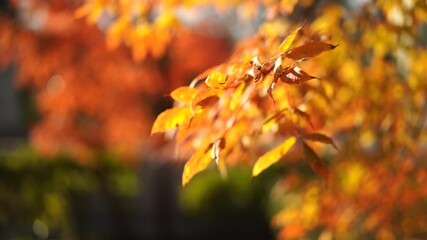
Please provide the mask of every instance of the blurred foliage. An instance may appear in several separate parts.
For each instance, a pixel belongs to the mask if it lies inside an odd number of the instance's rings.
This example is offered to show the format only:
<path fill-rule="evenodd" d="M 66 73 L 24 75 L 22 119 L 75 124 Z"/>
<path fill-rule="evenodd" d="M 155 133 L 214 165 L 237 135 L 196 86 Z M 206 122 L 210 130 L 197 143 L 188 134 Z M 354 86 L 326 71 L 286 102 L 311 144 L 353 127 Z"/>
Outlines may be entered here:
<path fill-rule="evenodd" d="M 191 214 L 213 219 L 234 222 L 236 217 L 243 219 L 245 218 L 244 214 L 256 212 L 267 217 L 266 211 L 268 202 L 268 194 L 274 183 L 279 178 L 278 169 L 272 169 L 262 177 L 251 180 L 251 174 L 250 169 L 246 168 L 237 167 L 229 169 L 227 177 L 225 181 L 216 169 L 210 169 L 196 176 L 194 181 L 191 181 L 183 190 L 181 194 L 181 203 L 184 209 Z"/>
<path fill-rule="evenodd" d="M 201 228 L 208 232 L 215 228 L 218 236 L 214 235 L 210 239 L 216 238 L 228 239 L 233 236 L 238 236 L 247 239 L 273 239 L 274 236 L 268 220 L 272 217 L 269 204 L 269 194 L 274 184 L 280 177 L 283 169 L 276 167 L 271 168 L 254 180 L 251 176 L 251 172 L 250 168 L 237 167 L 230 168 L 226 179 L 224 179 L 216 169 L 211 168 L 199 174 L 184 188 L 180 194 L 180 205 L 182 210 L 195 228 Z"/>
<path fill-rule="evenodd" d="M 183 204 L 190 211 L 226 221 L 226 217 L 244 215 L 243 209 L 263 209 L 266 195 L 271 199 L 272 223 L 280 239 L 426 239 L 427 166 L 426 159 L 427 80 L 425 72 L 427 57 L 427 3 L 423 0 L 380 0 L 353 2 L 304 0 L 258 1 L 144 1 L 86 0 L 82 6 L 65 1 L 29 1 L 9 0 L 18 14 L 0 18 L 0 67 L 14 62 L 20 67 L 17 71 L 18 85 L 32 90 L 41 119 L 32 128 L 30 139 L 37 152 L 50 157 L 63 152 L 78 160 L 98 159 L 106 151 L 128 159 L 135 159 L 138 154 L 157 154 L 148 138 L 150 127 L 155 115 L 171 104 L 161 95 L 168 92 L 175 102 L 174 107 L 159 114 L 151 133 L 165 132 L 176 139 L 180 157 L 188 160 L 183 176 L 184 189 Z M 71 181 L 52 178 L 61 174 L 53 174 L 34 179 L 40 173 L 24 174 L 37 166 L 48 168 L 54 162 L 26 162 L 20 166 L 19 159 L 4 161 L 5 176 L 15 178 L 20 188 L 4 188 L 11 193 L 0 197 L 6 206 L 14 204 L 15 198 L 34 211 L 28 221 L 38 234 L 44 235 L 50 216 L 65 216 L 57 197 L 44 197 L 44 189 L 60 189 Z M 236 11 L 240 21 L 255 19 L 262 22 L 253 37 L 236 43 L 234 54 L 224 60 L 229 55 L 227 42 L 208 31 L 211 27 L 216 30 L 211 18 L 203 18 L 196 27 L 185 26 L 185 16 L 197 17 L 206 6 L 218 14 Z M 134 176 L 121 177 L 111 172 L 101 176 L 111 182 L 107 186 L 122 194 L 134 194 Z M 286 171 L 270 192 L 268 185 L 258 186 L 267 170 L 281 160 Z M 83 175 L 75 180 L 76 187 L 89 188 L 99 185 Z M 233 169 L 235 165 L 252 167 L 253 181 L 246 170 Z M 44 215 L 38 212 L 47 202 L 54 207 Z M 90 161 L 83 161 L 88 168 L 78 169 L 79 174 L 91 171 Z M 2 217 L 19 214 L 11 206 Z M 84 21 L 74 19 L 75 15 L 86 18 L 93 26 L 87 26 Z M 188 87 L 179 87 L 201 72 Z M 313 175 L 309 167 L 324 178 Z M 31 180 L 43 187 L 32 186 Z"/>
<path fill-rule="evenodd" d="M 175 40 L 159 60 L 149 57 L 142 61 L 133 61 L 131 50 L 119 45 L 113 51 L 107 48 L 103 32 L 96 26 L 88 26 L 85 21 L 74 18 L 74 13 L 80 1 L 44 1 L 38 0 L 22 1 L 10 1 L 8 7 L 15 15 L 0 15 L 0 69 L 13 64 L 15 71 L 15 85 L 20 89 L 29 92 L 40 117 L 31 123 L 30 138 L 31 144 L 39 153 L 49 157 L 59 154 L 66 154 L 81 162 L 89 162 L 97 158 L 98 152 L 109 151 L 130 162 L 135 161 L 141 153 L 148 152 L 157 145 L 159 141 L 149 140 L 149 130 L 155 115 L 160 111 L 173 103 L 169 100 L 164 98 L 163 94 L 178 86 L 188 83 L 195 74 L 225 58 L 228 52 L 227 39 L 203 35 L 190 29 L 183 30 L 174 36 Z"/>
<path fill-rule="evenodd" d="M 124 165 L 109 153 L 99 157 L 101 163 L 95 168 L 83 167 L 68 157 L 60 156 L 51 159 L 47 159 L 41 156 L 28 146 L 22 146 L 13 152 L 1 153 L 0 158 L 0 239 L 31 239 L 35 238 L 46 239 L 66 239 L 76 236 L 73 207 L 73 200 L 75 195 L 89 195 L 99 192 L 104 187 L 113 195 L 122 198 L 134 198 L 139 192 L 138 179 L 134 168 Z"/>

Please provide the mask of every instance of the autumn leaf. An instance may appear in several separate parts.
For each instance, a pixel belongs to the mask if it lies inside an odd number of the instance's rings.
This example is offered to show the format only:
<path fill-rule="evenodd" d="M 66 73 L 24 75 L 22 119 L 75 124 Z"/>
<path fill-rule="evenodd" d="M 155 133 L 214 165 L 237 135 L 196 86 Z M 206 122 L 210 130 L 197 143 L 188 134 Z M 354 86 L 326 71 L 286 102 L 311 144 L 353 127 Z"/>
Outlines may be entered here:
<path fill-rule="evenodd" d="M 207 89 L 201 90 L 194 98 L 191 102 L 191 112 L 192 112 L 194 116 L 199 110 L 211 105 L 217 101 L 219 99 L 217 91 L 209 88 Z"/>
<path fill-rule="evenodd" d="M 317 133 L 308 133 L 310 134 L 306 134 L 302 135 L 303 138 L 310 141 L 320 142 L 325 144 L 329 144 L 333 146 L 334 148 L 338 150 L 337 146 L 335 144 L 331 138 L 323 134 Z"/>
<path fill-rule="evenodd" d="M 297 108 L 292 108 L 292 113 L 293 113 L 299 117 L 300 117 L 306 121 L 313 129 L 314 127 L 314 125 L 312 124 L 310 115 L 303 111 Z"/>
<path fill-rule="evenodd" d="M 261 66 L 260 70 L 263 75 L 266 75 L 272 71 L 276 64 L 275 60 L 271 59 L 269 60 L 268 60 L 262 63 Z"/>
<path fill-rule="evenodd" d="M 210 73 L 208 77 L 206 78 L 205 83 L 210 87 L 216 89 L 224 89 L 226 86 L 227 78 L 228 76 L 218 71 L 213 71 L 215 72 Z"/>
<path fill-rule="evenodd" d="M 278 52 L 286 52 L 292 44 L 294 41 L 296 37 L 302 28 L 303 27 L 300 27 L 298 28 L 288 36 L 284 39 L 284 40 L 280 45 L 278 49 Z"/>
<path fill-rule="evenodd" d="M 188 106 L 185 106 L 181 107 L 177 107 L 169 109 L 166 110 L 159 115 L 156 119 L 153 125 L 151 132 L 151 134 L 163 132 L 176 128 L 176 127 L 181 125 L 192 117 L 192 114 Z"/>
<path fill-rule="evenodd" d="M 288 84 L 298 84 L 312 79 L 316 77 L 310 75 L 305 72 L 300 68 L 297 66 L 293 66 L 295 67 L 289 67 L 282 71 L 281 71 L 279 66 L 279 69 L 275 75 L 278 76 L 281 81 Z"/>
<path fill-rule="evenodd" d="M 198 173 L 206 169 L 212 161 L 213 160 L 212 158 L 209 150 L 213 147 L 211 143 L 207 148 L 202 148 L 195 153 L 185 164 L 182 176 L 182 186 L 184 186 Z"/>
<path fill-rule="evenodd" d="M 173 91 L 172 92 L 170 95 L 175 101 L 183 103 L 190 104 L 191 102 L 199 92 L 199 90 L 197 89 L 185 86 L 177 88 Z"/>
<path fill-rule="evenodd" d="M 259 175 L 262 172 L 273 164 L 280 160 L 289 150 L 295 143 L 296 142 L 296 138 L 292 136 L 286 140 L 278 146 L 277 147 L 261 156 L 256 162 L 253 168 L 252 175 L 255 176 Z"/>
<path fill-rule="evenodd" d="M 258 56 L 256 56 L 249 62 L 252 64 L 252 68 L 248 71 L 248 75 L 254 77 L 255 81 L 258 81 L 262 76 L 261 67 L 262 67 L 260 62 L 259 61 Z"/>
<path fill-rule="evenodd" d="M 329 170 L 322 160 L 320 159 L 313 149 L 308 146 L 304 141 L 303 144 L 303 148 L 304 154 L 308 161 L 310 166 L 314 172 L 318 174 L 323 177 L 327 182 L 329 178 Z"/>
<path fill-rule="evenodd" d="M 314 41 L 316 42 L 309 42 L 305 44 L 298 47 L 294 48 L 283 54 L 283 56 L 287 57 L 294 60 L 301 60 L 314 57 L 322 53 L 323 52 L 331 50 L 337 47 L 339 45 L 334 45 L 318 41 Z"/>
<path fill-rule="evenodd" d="M 118 20 L 109 28 L 107 38 L 107 47 L 112 50 L 117 48 L 120 44 L 122 41 L 124 37 L 126 32 L 129 31 L 130 25 L 126 18 L 122 18 Z"/>

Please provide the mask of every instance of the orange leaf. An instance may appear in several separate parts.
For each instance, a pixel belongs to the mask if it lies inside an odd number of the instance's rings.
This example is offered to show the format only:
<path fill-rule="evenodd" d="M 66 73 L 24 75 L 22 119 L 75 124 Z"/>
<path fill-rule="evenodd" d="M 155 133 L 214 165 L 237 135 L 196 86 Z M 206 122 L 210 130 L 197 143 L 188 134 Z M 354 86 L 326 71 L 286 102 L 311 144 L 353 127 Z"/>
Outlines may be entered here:
<path fill-rule="evenodd" d="M 284 56 L 290 58 L 294 60 L 300 60 L 314 57 L 325 51 L 331 50 L 337 47 L 339 45 L 334 45 L 318 41 L 314 42 L 310 42 L 303 45 L 295 48 L 285 53 Z"/>
<path fill-rule="evenodd" d="M 180 87 L 171 92 L 170 96 L 176 101 L 179 102 L 190 104 L 191 102 L 199 92 L 197 89 L 185 86 L 181 87 Z"/>
<path fill-rule="evenodd" d="M 107 42 L 107 47 L 112 50 L 117 48 L 120 44 L 125 36 L 127 31 L 130 31 L 131 26 L 129 22 L 128 22 L 126 18 L 122 18 L 113 23 L 112 26 L 108 29 Z"/>
<path fill-rule="evenodd" d="M 209 106 L 216 102 L 219 98 L 216 91 L 212 89 L 208 88 L 208 89 L 201 90 L 194 98 L 191 102 L 191 112 L 192 112 L 194 116 L 198 111 L 199 110 Z"/>
<path fill-rule="evenodd" d="M 205 83 L 210 87 L 216 89 L 223 89 L 227 86 L 224 84 L 226 84 L 228 76 L 218 71 L 214 71 L 206 78 Z"/>
<path fill-rule="evenodd" d="M 272 150 L 266 153 L 258 159 L 253 168 L 252 175 L 255 176 L 259 175 L 262 172 L 273 164 L 280 160 L 289 150 L 295 143 L 296 142 L 296 138 L 294 137 L 290 137 L 278 146 Z"/>
<path fill-rule="evenodd" d="M 333 146 L 335 149 L 339 149 L 337 147 L 331 138 L 323 134 L 317 133 L 311 133 L 309 134 L 304 134 L 302 137 L 307 140 L 311 141 L 320 142 L 325 144 L 329 144 Z"/>
<path fill-rule="evenodd" d="M 329 170 L 322 160 L 320 159 L 313 149 L 308 146 L 304 141 L 303 143 L 303 148 L 304 154 L 309 162 L 310 166 L 313 170 L 315 172 L 321 176 L 327 181 L 329 177 Z"/>
<path fill-rule="evenodd" d="M 198 151 L 191 157 L 189 161 L 187 161 L 184 167 L 182 178 L 182 186 L 184 186 L 198 173 L 206 169 L 212 161 L 212 159 L 211 155 L 209 151 L 211 148 L 212 144 L 210 144 L 207 148 L 203 148 Z"/>
<path fill-rule="evenodd" d="M 158 115 L 153 125 L 151 132 L 152 136 L 155 133 L 164 132 L 173 129 L 187 121 L 192 117 L 192 114 L 188 106 L 183 106 L 185 107 L 177 107 L 165 110 L 165 111 Z"/>

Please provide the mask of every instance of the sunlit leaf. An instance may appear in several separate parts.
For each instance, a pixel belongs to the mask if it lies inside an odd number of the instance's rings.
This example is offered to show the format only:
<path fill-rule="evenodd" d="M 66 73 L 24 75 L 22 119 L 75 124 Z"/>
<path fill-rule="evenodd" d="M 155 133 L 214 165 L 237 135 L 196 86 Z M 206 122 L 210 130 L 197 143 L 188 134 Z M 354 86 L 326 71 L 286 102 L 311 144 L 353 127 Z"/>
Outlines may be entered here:
<path fill-rule="evenodd" d="M 127 20 L 126 18 L 123 18 L 118 20 L 109 28 L 107 38 L 107 47 L 110 49 L 115 49 L 119 46 L 122 41 L 124 37 L 126 32 L 130 30 L 131 25 L 130 24 Z"/>
<path fill-rule="evenodd" d="M 290 58 L 294 60 L 300 60 L 314 57 L 326 51 L 331 50 L 337 47 L 339 45 L 334 45 L 318 41 L 314 42 L 309 42 L 305 44 L 298 47 L 294 48 L 283 54 L 286 57 Z"/>
<path fill-rule="evenodd" d="M 194 98 L 191 102 L 191 110 L 194 116 L 199 110 L 209 106 L 216 102 L 219 98 L 218 96 L 218 92 L 212 89 L 208 88 L 208 89 L 201 90 Z"/>
<path fill-rule="evenodd" d="M 317 133 L 311 133 L 307 134 L 304 134 L 302 137 L 307 140 L 324 143 L 324 144 L 328 144 L 332 145 L 335 149 L 339 149 L 337 147 L 331 138 L 323 134 Z"/>
<path fill-rule="evenodd" d="M 281 43 L 279 47 L 278 52 L 286 52 L 290 47 L 294 41 L 296 37 L 302 28 L 303 27 L 300 27 L 297 29 L 285 38 L 283 42 Z"/>
<path fill-rule="evenodd" d="M 210 74 L 209 75 L 205 81 L 206 85 L 207 85 L 212 88 L 217 89 L 224 89 L 226 86 L 227 79 L 227 75 L 224 74 L 218 71 L 215 71 Z"/>
<path fill-rule="evenodd" d="M 290 137 L 278 146 L 277 147 L 261 156 L 256 162 L 253 168 L 252 175 L 255 176 L 259 175 L 262 172 L 273 164 L 280 160 L 289 150 L 295 143 L 296 142 L 296 138 L 294 137 Z"/>
<path fill-rule="evenodd" d="M 184 87 L 180 87 L 171 92 L 170 96 L 176 101 L 179 102 L 190 104 L 191 102 L 199 92 L 199 90 L 194 88 L 186 87 L 188 86 L 182 86 Z"/>
<path fill-rule="evenodd" d="M 304 141 L 303 144 L 303 148 L 304 154 L 308 161 L 310 165 L 310 166 L 313 170 L 315 172 L 321 176 L 327 181 L 329 177 L 329 170 L 322 160 L 320 159 L 313 149 L 308 146 Z"/>
<path fill-rule="evenodd" d="M 182 186 L 184 186 L 198 173 L 206 169 L 212 161 L 213 160 L 211 156 L 210 151 L 212 144 L 207 148 L 203 148 L 197 151 L 185 164 L 182 176 Z"/>
<path fill-rule="evenodd" d="M 181 107 L 177 107 L 169 109 L 166 110 L 159 115 L 158 116 L 155 121 L 152 128 L 151 133 L 152 134 L 156 133 L 163 132 L 173 129 L 187 121 L 192 117 L 192 114 L 189 107 L 188 106 L 185 106 Z"/>

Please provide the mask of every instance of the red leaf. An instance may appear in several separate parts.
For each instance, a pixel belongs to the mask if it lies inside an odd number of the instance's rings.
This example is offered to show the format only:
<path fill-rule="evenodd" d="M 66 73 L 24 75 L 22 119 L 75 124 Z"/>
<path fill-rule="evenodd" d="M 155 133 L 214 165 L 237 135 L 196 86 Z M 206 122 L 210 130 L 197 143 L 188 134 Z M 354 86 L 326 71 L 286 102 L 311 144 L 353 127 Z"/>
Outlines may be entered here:
<path fill-rule="evenodd" d="M 298 84 L 312 79 L 316 77 L 310 75 L 305 72 L 300 68 L 297 66 L 293 66 L 295 67 L 289 67 L 282 71 L 280 70 L 280 66 L 276 75 L 278 75 L 280 80 L 285 83 L 290 84 Z"/>

